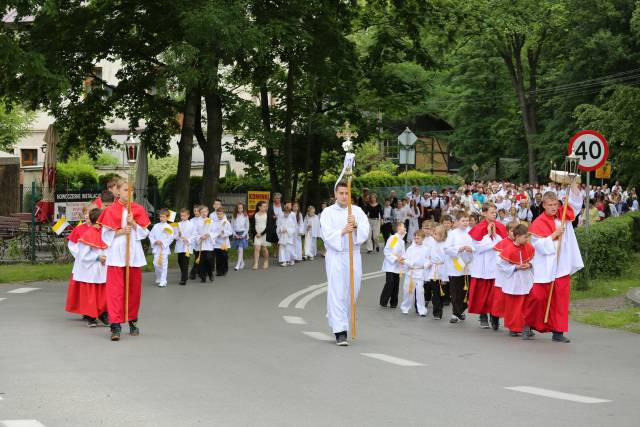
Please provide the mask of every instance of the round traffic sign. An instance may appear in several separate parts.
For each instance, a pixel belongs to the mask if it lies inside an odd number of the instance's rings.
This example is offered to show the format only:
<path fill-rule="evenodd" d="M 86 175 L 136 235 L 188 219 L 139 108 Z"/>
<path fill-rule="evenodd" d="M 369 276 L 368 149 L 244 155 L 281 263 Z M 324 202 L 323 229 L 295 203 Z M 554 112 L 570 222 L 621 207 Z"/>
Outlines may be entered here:
<path fill-rule="evenodd" d="M 569 155 L 577 156 L 579 160 L 578 168 L 584 171 L 592 171 L 598 169 L 603 166 L 608 156 L 608 145 L 604 136 L 597 132 L 592 130 L 585 130 L 575 134 L 571 139 L 569 143 L 568 150 Z"/>

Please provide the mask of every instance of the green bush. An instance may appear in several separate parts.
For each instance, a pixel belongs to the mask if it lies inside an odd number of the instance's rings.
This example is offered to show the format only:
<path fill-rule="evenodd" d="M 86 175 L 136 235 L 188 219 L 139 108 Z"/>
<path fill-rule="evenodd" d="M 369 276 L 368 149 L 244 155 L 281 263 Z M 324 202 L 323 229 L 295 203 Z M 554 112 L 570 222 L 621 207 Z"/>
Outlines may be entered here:
<path fill-rule="evenodd" d="M 57 164 L 56 175 L 56 190 L 58 191 L 84 189 L 98 189 L 98 175 L 92 164 L 85 162 L 80 159 L 75 159 L 67 162 Z"/>
<path fill-rule="evenodd" d="M 614 277 L 619 276 L 625 269 L 633 252 L 637 251 L 640 237 L 640 230 L 638 224 L 640 220 L 640 214 L 633 213 L 591 224 L 588 235 L 583 227 L 575 231 L 586 268 L 579 274 L 584 275 L 588 271 L 589 278 Z M 584 279 L 578 276 L 578 282 Z"/>

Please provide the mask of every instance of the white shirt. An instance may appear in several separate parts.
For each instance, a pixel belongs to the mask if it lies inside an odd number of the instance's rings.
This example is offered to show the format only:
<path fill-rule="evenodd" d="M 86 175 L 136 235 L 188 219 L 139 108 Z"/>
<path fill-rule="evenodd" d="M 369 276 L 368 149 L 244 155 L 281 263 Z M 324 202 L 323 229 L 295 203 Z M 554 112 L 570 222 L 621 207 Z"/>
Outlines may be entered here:
<path fill-rule="evenodd" d="M 105 251 L 85 244 L 81 242 L 77 242 L 77 251 L 72 272 L 73 278 L 76 281 L 87 283 L 102 284 L 106 283 L 107 267 L 99 261 L 99 257 L 105 253 Z"/>
<path fill-rule="evenodd" d="M 471 263 L 470 275 L 475 278 L 486 279 L 495 279 L 497 260 L 497 254 L 493 247 L 502 239 L 497 233 L 494 239 L 490 238 L 488 234 L 485 234 L 480 242 L 472 239 L 472 246 L 474 250 L 474 255 L 472 265 Z"/>
<path fill-rule="evenodd" d="M 557 254 L 557 241 L 552 240 L 551 236 L 544 238 L 537 237 L 532 235 L 531 242 L 535 249 L 535 254 L 532 262 L 534 274 L 534 283 L 548 283 L 553 281 L 557 278 L 573 274 L 584 267 L 574 230 L 570 222 L 566 222 L 565 231 L 562 238 L 562 243 L 559 260 Z M 556 227 L 560 227 L 560 220 L 555 219 Z"/>
<path fill-rule="evenodd" d="M 521 270 L 516 269 L 516 265 L 498 257 L 496 284 L 497 286 L 500 279 L 500 286 L 503 293 L 511 295 L 528 295 L 533 285 L 533 272 L 532 268 Z"/>
<path fill-rule="evenodd" d="M 189 220 L 185 220 L 178 223 L 177 231 L 175 237 L 176 242 L 175 245 L 175 253 L 181 253 L 192 252 L 193 250 L 191 243 L 194 236 L 194 223 Z M 182 238 L 186 238 L 188 242 L 184 242 Z"/>
<path fill-rule="evenodd" d="M 424 277 L 424 281 L 439 281 L 448 282 L 448 276 L 446 272 L 445 262 L 447 257 L 445 250 L 446 242 L 439 242 L 434 240 L 429 249 L 427 260 L 425 264 Z"/>
<path fill-rule="evenodd" d="M 126 249 L 126 234 L 116 236 L 116 231 L 106 227 L 102 227 L 102 239 L 108 247 L 106 251 L 106 266 L 125 267 Z M 130 267 L 141 267 L 147 264 L 141 241 L 148 237 L 149 230 L 138 225 L 131 232 L 130 246 L 129 244 L 130 254 L 129 263 Z M 121 228 L 125 228 L 127 224 L 127 209 L 123 208 Z"/>
<path fill-rule="evenodd" d="M 312 215 L 314 216 L 307 215 L 304 220 L 302 230 L 303 228 L 304 233 L 307 238 L 316 238 L 320 236 L 320 220 L 318 215 Z"/>
<path fill-rule="evenodd" d="M 239 214 L 232 220 L 233 232 L 234 236 L 240 237 L 244 239 L 248 237 L 249 229 L 249 220 L 247 216 L 243 214 Z"/>
<path fill-rule="evenodd" d="M 461 252 L 459 248 L 466 246 L 473 247 L 472 239 L 467 230 L 456 228 L 449 232 L 445 244 L 445 253 L 447 256 L 445 262 L 445 268 L 448 276 L 461 276 L 469 274 L 469 266 L 473 259 L 473 253 L 465 251 Z M 457 259 L 457 264 L 462 267 L 462 271 L 458 271 L 453 261 Z"/>
<path fill-rule="evenodd" d="M 405 262 L 403 266 L 408 275 L 414 279 L 424 280 L 425 274 L 425 267 L 428 262 L 430 249 L 426 244 L 417 245 L 413 242 L 405 252 Z"/>
<path fill-rule="evenodd" d="M 404 256 L 405 252 L 405 244 L 402 236 L 396 233 L 390 237 L 387 241 L 383 252 L 384 258 L 381 271 L 385 272 L 389 272 L 398 274 L 400 272 L 401 266 L 398 260 L 399 258 Z"/>
<path fill-rule="evenodd" d="M 148 237 L 150 241 L 153 254 L 160 253 L 160 247 L 162 247 L 162 254 L 166 256 L 170 255 L 170 247 L 171 243 L 175 240 L 174 231 L 170 224 L 161 222 L 154 225 L 151 230 Z M 163 243 L 160 245 L 156 245 L 157 240 Z"/>

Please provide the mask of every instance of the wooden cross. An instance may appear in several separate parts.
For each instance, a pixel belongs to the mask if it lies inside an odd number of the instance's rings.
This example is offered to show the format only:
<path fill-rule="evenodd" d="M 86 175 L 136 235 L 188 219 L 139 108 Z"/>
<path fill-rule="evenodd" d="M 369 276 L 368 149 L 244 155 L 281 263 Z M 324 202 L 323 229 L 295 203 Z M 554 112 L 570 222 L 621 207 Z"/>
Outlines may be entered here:
<path fill-rule="evenodd" d="M 339 138 L 344 138 L 344 139 L 349 141 L 353 138 L 357 138 L 358 136 L 357 132 L 351 131 L 350 121 L 349 123 L 348 119 L 345 123 L 343 128 L 337 132 L 336 136 Z"/>

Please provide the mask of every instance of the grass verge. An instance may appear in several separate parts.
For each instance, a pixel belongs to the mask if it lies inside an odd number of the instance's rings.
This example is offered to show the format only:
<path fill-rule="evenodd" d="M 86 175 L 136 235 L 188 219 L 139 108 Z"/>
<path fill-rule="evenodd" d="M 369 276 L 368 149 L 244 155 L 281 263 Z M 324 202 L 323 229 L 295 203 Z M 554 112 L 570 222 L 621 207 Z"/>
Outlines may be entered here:
<path fill-rule="evenodd" d="M 53 263 L 47 264 L 40 264 L 21 263 L 17 264 L 0 265 L 0 283 L 9 283 L 48 280 L 66 280 L 71 276 L 72 264 L 57 264 Z"/>

